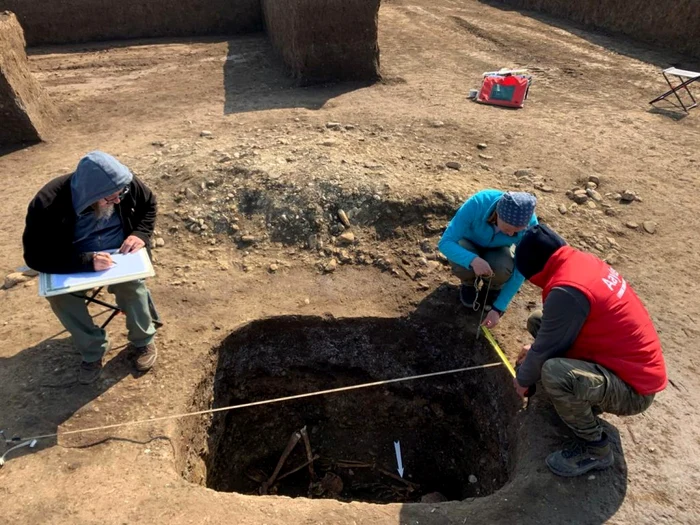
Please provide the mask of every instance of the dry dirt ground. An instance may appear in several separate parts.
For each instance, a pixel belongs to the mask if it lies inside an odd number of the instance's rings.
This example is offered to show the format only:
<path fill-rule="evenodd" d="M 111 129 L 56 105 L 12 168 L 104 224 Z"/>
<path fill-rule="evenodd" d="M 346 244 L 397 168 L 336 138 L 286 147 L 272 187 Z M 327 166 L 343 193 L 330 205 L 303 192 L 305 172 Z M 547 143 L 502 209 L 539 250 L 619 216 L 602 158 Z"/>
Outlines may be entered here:
<path fill-rule="evenodd" d="M 543 459 L 566 435 L 542 395 L 511 421 L 517 433 L 505 487 L 489 496 L 439 504 L 398 503 L 382 505 L 321 499 L 264 497 L 212 491 L 198 484 L 193 429 L 204 420 L 172 421 L 44 441 L 35 453 L 14 455 L 0 471 L 3 522 L 20 524 L 51 523 L 421 524 L 468 523 L 699 523 L 700 449 L 695 339 L 700 334 L 699 221 L 700 112 L 683 119 L 649 110 L 648 101 L 663 89 L 659 69 L 681 59 L 550 20 L 467 0 L 386 1 L 379 12 L 383 81 L 374 85 L 297 89 L 285 78 L 262 35 L 242 38 L 136 42 L 31 50 L 31 67 L 63 114 L 53 141 L 0 156 L 2 185 L 0 269 L 8 274 L 22 265 L 21 235 L 26 204 L 43 183 L 72 169 L 83 154 L 98 147 L 117 156 L 157 192 L 160 204 L 158 235 L 165 243 L 155 251 L 157 276 L 149 283 L 165 324 L 158 336 L 160 359 L 152 373 L 134 378 L 124 355 L 123 320 L 109 325 L 113 344 L 103 378 L 94 388 L 74 383 L 79 358 L 32 280 L 0 292 L 0 369 L 1 427 L 10 435 L 37 435 L 188 411 L 208 393 L 199 390 L 216 364 L 213 350 L 238 327 L 256 319 L 285 315 L 392 318 L 419 314 L 467 332 L 473 321 L 457 304 L 456 281 L 434 250 L 440 233 L 458 205 L 473 192 L 486 187 L 531 189 L 540 197 L 539 214 L 573 243 L 613 262 L 644 299 L 661 333 L 671 382 L 646 414 L 623 419 L 605 416 L 618 440 L 618 464 L 608 472 L 573 480 L 555 479 L 544 466 Z M 514 111 L 477 105 L 465 97 L 483 72 L 505 66 L 527 66 L 535 78 L 525 109 Z M 526 285 L 495 333 L 511 359 L 528 339 L 523 324 L 538 295 Z M 602 202 L 575 206 L 565 192 L 597 176 Z M 349 213 L 355 240 L 343 247 L 336 213 L 341 208 Z M 642 200 L 620 205 L 614 194 L 633 190 Z M 444 167 L 448 161 L 461 163 L 460 171 Z"/>

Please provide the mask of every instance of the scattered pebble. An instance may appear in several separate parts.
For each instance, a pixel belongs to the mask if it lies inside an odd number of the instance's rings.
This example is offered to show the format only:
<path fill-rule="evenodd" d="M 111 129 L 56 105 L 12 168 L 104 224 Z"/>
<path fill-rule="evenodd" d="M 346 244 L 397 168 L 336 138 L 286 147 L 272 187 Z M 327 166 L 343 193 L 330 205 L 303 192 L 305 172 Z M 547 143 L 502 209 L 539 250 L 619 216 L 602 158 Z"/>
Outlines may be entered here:
<path fill-rule="evenodd" d="M 350 221 L 345 211 L 341 209 L 338 212 L 338 217 L 342 224 L 346 227 L 350 227 L 351 225 Z"/>
<path fill-rule="evenodd" d="M 342 127 L 341 123 L 335 122 L 330 122 L 326 123 L 326 128 L 333 130 L 338 130 Z"/>
<path fill-rule="evenodd" d="M 635 222 L 627 222 L 626 221 L 625 226 L 631 229 L 637 229 L 639 228 L 639 224 Z"/>
<path fill-rule="evenodd" d="M 212 132 L 207 130 L 204 130 L 200 132 L 200 136 L 203 137 L 207 138 L 211 138 L 213 137 L 213 133 Z"/>
<path fill-rule="evenodd" d="M 336 259 L 331 259 L 324 267 L 324 271 L 330 273 L 335 271 L 337 267 L 338 263 Z"/>
<path fill-rule="evenodd" d="M 579 189 L 578 189 L 573 192 L 571 196 L 572 200 L 578 204 L 583 204 L 587 202 L 589 197 L 585 190 Z"/>
<path fill-rule="evenodd" d="M 595 475 L 591 475 L 586 478 L 590 481 L 597 479 Z"/>
<path fill-rule="evenodd" d="M 657 225 L 655 222 L 651 221 L 644 221 L 642 224 L 643 228 L 646 232 L 650 234 L 654 234 L 656 231 Z"/>
<path fill-rule="evenodd" d="M 597 186 L 601 185 L 600 184 L 600 179 L 599 177 L 595 175 L 591 175 L 588 179 L 588 182 L 593 183 Z"/>
<path fill-rule="evenodd" d="M 10 289 L 18 284 L 26 282 L 30 280 L 31 278 L 27 276 L 20 272 L 14 272 L 9 274 L 5 277 L 3 289 Z"/>
<path fill-rule="evenodd" d="M 529 177 L 533 175 L 534 174 L 533 170 L 529 169 L 519 169 L 514 172 L 515 176 L 519 178 Z"/>
<path fill-rule="evenodd" d="M 478 481 L 476 476 L 472 474 L 470 476 L 469 474 L 468 480 L 470 484 L 474 484 Z"/>
<path fill-rule="evenodd" d="M 478 157 L 484 160 L 493 160 L 494 157 L 493 156 L 480 153 Z"/>
<path fill-rule="evenodd" d="M 546 185 L 542 183 L 535 184 L 535 188 L 545 193 L 552 193 L 554 192 L 554 188 L 550 186 Z"/>
<path fill-rule="evenodd" d="M 620 195 L 620 200 L 624 202 L 634 202 L 632 201 L 640 200 L 639 198 L 634 191 L 628 190 L 624 190 Z"/>
<path fill-rule="evenodd" d="M 586 190 L 586 194 L 592 199 L 596 202 L 600 203 L 603 202 L 603 198 L 601 194 L 594 189 L 588 189 Z"/>
<path fill-rule="evenodd" d="M 558 207 L 559 212 L 563 215 L 567 213 L 568 211 L 566 205 L 562 204 Z"/>
<path fill-rule="evenodd" d="M 155 240 L 155 246 L 159 248 L 165 246 L 165 242 L 163 238 L 159 237 L 158 236 Z"/>
<path fill-rule="evenodd" d="M 435 120 L 430 123 L 430 126 L 434 128 L 441 128 L 445 126 L 445 124 L 444 122 L 439 120 Z"/>
<path fill-rule="evenodd" d="M 478 145 L 477 143 L 477 148 L 483 150 L 487 149 L 488 145 L 485 143 L 479 143 Z"/>
<path fill-rule="evenodd" d="M 445 164 L 445 165 L 447 168 L 455 170 L 461 170 L 462 165 L 458 162 L 452 161 L 450 161 Z"/>
<path fill-rule="evenodd" d="M 276 264 L 274 263 L 269 265 L 269 270 L 271 273 L 275 273 L 279 268 L 280 267 Z"/>
<path fill-rule="evenodd" d="M 338 237 L 338 239 L 341 244 L 347 245 L 352 244 L 355 242 L 355 236 L 353 232 L 347 231 L 343 233 Z"/>

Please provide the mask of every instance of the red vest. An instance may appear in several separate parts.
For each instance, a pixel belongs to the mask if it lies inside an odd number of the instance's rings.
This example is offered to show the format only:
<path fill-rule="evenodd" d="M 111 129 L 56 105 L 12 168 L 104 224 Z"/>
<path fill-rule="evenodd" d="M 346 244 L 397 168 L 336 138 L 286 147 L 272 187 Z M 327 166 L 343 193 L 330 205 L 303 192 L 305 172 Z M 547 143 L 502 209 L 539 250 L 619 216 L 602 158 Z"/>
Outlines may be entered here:
<path fill-rule="evenodd" d="M 667 384 L 667 374 L 660 341 L 649 314 L 639 298 L 618 272 L 593 255 L 566 246 L 561 248 L 550 258 L 542 271 L 529 280 L 543 289 L 542 296 L 544 302 L 552 289 L 559 286 L 570 286 L 584 293 L 590 302 L 590 312 L 575 342 L 566 354 L 567 358 L 578 359 L 596 363 L 611 371 L 642 395 L 649 395 L 663 390 Z"/>

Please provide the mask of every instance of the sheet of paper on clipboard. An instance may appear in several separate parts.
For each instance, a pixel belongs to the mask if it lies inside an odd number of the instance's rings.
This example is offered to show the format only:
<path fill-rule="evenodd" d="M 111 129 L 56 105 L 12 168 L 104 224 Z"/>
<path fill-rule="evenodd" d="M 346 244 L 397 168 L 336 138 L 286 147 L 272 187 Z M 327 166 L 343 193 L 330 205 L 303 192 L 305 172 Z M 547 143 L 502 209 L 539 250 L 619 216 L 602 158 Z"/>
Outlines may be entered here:
<path fill-rule="evenodd" d="M 46 297 L 88 290 L 99 287 L 152 277 L 156 274 L 146 249 L 141 249 L 136 252 L 129 254 L 110 253 L 115 264 L 111 268 L 98 272 L 84 272 L 69 274 L 55 274 L 39 273 L 39 296 Z"/>

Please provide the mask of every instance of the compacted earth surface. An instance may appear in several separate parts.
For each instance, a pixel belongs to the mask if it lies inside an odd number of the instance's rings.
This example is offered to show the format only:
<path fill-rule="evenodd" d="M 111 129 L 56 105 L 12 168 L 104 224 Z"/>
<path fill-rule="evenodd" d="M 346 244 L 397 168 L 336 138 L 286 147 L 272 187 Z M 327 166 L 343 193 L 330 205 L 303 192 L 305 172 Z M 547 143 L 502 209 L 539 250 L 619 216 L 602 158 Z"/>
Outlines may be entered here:
<path fill-rule="evenodd" d="M 688 59 L 542 17 L 467 0 L 384 1 L 379 16 L 383 79 L 372 85 L 345 84 L 298 89 L 286 76 L 263 35 L 189 40 L 153 40 L 30 49 L 30 65 L 61 115 L 50 142 L 3 153 L 0 159 L 2 185 L 0 269 L 8 277 L 0 294 L 0 427 L 8 438 L 60 433 L 11 455 L 0 471 L 4 521 L 15 523 L 459 524 L 470 523 L 698 523 L 700 463 L 696 344 L 700 331 L 699 269 L 700 112 L 683 117 L 670 106 L 654 111 L 647 102 L 664 90 L 660 69 L 671 64 L 693 65 Z M 62 432 L 203 410 L 440 371 L 498 363 L 498 357 L 476 331 L 478 316 L 459 305 L 457 282 L 437 248 L 439 237 L 461 202 L 484 187 L 530 191 L 538 195 L 538 215 L 576 247 L 596 253 L 622 273 L 648 305 L 663 342 L 671 383 L 645 414 L 629 418 L 605 417 L 618 460 L 612 469 L 575 479 L 557 479 L 543 464 L 546 455 L 570 436 L 541 392 L 525 408 L 513 392 L 506 369 L 498 366 L 209 414 L 61 436 Z M 108 325 L 112 343 L 102 379 L 92 386 L 77 385 L 78 354 L 37 290 L 36 278 L 13 274 L 23 265 L 21 239 L 27 203 L 44 182 L 73 170 L 81 156 L 96 148 L 114 154 L 158 194 L 159 210 L 154 253 L 156 276 L 148 282 L 165 325 L 158 332 L 159 361 L 153 371 L 139 377 L 130 368 L 122 317 Z M 503 67 L 527 67 L 534 79 L 524 109 L 509 110 L 480 105 L 466 98 L 485 72 Z M 526 317 L 540 303 L 536 289 L 525 284 L 494 334 L 511 361 L 530 339 L 524 329 Z M 398 476 L 394 443 L 400 443 L 404 473 Z"/>

